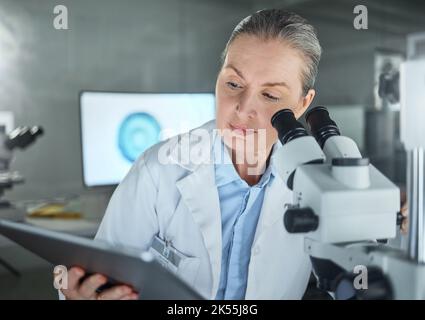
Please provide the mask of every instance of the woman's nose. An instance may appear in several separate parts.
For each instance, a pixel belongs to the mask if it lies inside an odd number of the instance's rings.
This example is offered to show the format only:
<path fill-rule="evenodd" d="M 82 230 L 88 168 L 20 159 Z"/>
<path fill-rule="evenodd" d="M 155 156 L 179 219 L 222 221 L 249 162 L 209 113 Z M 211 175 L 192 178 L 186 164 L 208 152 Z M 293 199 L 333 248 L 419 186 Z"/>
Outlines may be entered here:
<path fill-rule="evenodd" d="M 244 115 L 247 116 L 251 118 L 255 116 L 256 114 L 254 97 L 250 96 L 244 96 L 246 97 L 241 97 L 236 107 L 237 114 L 238 112 L 240 116 Z"/>

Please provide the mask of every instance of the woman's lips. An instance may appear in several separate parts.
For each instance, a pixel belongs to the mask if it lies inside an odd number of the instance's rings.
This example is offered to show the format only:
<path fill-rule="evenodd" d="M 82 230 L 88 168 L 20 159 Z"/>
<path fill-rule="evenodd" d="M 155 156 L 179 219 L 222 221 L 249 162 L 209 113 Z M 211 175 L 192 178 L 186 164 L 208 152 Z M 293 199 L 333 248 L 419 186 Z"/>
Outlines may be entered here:
<path fill-rule="evenodd" d="M 229 123 L 229 126 L 233 133 L 244 136 L 255 133 L 257 131 L 254 129 L 248 128 L 246 127 L 248 126 Z"/>

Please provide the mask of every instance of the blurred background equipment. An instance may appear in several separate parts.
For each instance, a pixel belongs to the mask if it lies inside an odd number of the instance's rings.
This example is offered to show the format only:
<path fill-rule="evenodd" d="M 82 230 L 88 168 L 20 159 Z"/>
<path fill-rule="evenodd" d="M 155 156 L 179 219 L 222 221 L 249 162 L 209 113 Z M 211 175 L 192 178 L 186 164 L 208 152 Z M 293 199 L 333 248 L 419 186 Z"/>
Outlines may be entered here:
<path fill-rule="evenodd" d="M 19 127 L 7 134 L 5 126 L 2 126 L 0 132 L 0 197 L 3 196 L 5 189 L 9 189 L 13 187 L 14 184 L 21 183 L 25 180 L 18 171 L 10 171 L 10 163 L 13 158 L 13 151 L 16 149 L 24 149 L 35 141 L 39 136 L 43 134 L 43 130 L 40 126 L 26 127 Z M 18 221 L 23 221 L 25 214 L 25 212 L 15 206 L 5 199 L 0 199 L 0 219 L 4 219 Z M 20 274 L 18 270 L 5 260 L 0 257 L 0 265 L 13 274 L 17 276 Z"/>
<path fill-rule="evenodd" d="M 0 132 L 0 198 L 4 193 L 5 189 L 11 189 L 15 183 L 21 183 L 25 180 L 18 171 L 10 171 L 10 163 L 13 158 L 13 153 L 14 149 L 24 149 L 35 141 L 39 136 L 43 134 L 43 129 L 38 126 L 31 127 L 18 127 L 8 134 L 4 132 Z M 0 199 L 0 218 L 6 219 L 21 220 L 23 216 L 22 212 L 5 199 Z"/>
<path fill-rule="evenodd" d="M 399 100 L 399 81 L 398 83 L 400 65 L 404 59 L 404 55 L 397 51 L 393 50 L 376 50 L 374 54 L 374 107 L 366 109 L 366 129 L 365 136 L 367 137 L 366 150 L 367 155 L 374 164 L 387 176 L 393 181 L 400 185 L 405 185 L 405 173 L 403 169 L 405 166 L 405 151 L 400 141 L 399 122 L 400 107 Z"/>
<path fill-rule="evenodd" d="M 80 112 L 82 147 L 83 171 L 84 184 L 89 187 L 112 185 L 118 184 L 129 170 L 133 162 L 147 149 L 158 142 L 201 125 L 215 117 L 215 99 L 213 93 L 144 93 L 92 92 L 84 91 L 80 97 Z"/>

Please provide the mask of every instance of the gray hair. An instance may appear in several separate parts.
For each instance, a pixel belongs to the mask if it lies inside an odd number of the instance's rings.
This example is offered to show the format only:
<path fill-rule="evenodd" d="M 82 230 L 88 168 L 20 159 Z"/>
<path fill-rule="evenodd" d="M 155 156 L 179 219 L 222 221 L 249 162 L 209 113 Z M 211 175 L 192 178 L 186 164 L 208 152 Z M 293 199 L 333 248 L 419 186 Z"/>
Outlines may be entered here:
<path fill-rule="evenodd" d="M 302 75 L 303 89 L 303 93 L 307 94 L 308 90 L 313 88 L 318 71 L 318 67 L 322 51 L 316 32 L 313 26 L 308 23 L 308 21 L 297 14 L 280 9 L 268 9 L 266 10 L 261 10 L 245 18 L 236 26 L 231 35 L 222 54 L 221 59 L 222 64 L 223 64 L 230 45 L 237 37 L 244 34 L 257 36 L 262 39 L 266 40 L 273 39 L 280 39 L 285 41 L 292 47 L 301 52 L 306 63 L 306 67 Z"/>

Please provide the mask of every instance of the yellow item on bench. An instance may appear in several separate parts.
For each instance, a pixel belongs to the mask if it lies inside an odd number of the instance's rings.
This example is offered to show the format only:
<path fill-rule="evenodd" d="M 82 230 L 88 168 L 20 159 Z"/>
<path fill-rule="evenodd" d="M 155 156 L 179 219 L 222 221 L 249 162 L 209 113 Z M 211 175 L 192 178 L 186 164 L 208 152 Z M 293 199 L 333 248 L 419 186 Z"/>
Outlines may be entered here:
<path fill-rule="evenodd" d="M 82 214 L 79 212 L 66 210 L 66 205 L 58 203 L 52 203 L 50 204 L 46 204 L 39 207 L 29 212 L 28 217 L 33 218 L 50 218 L 71 219 L 78 219 L 82 218 Z"/>

